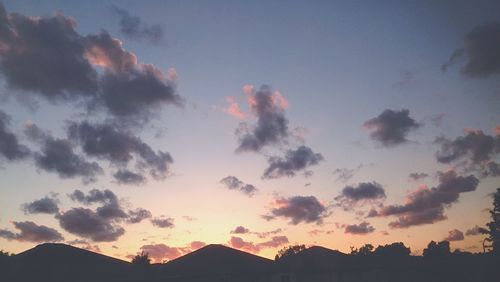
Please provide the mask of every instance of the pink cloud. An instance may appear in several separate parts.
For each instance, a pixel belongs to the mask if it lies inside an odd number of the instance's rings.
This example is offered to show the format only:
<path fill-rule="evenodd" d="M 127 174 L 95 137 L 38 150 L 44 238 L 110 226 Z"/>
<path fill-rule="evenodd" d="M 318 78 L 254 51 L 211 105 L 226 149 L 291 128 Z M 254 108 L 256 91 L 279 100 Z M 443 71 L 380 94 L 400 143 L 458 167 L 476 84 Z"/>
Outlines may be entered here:
<path fill-rule="evenodd" d="M 228 108 L 223 109 L 223 111 L 237 118 L 242 119 L 246 118 L 246 113 L 242 111 L 240 107 L 234 98 L 230 96 L 226 98 L 226 99 L 229 104 Z"/>

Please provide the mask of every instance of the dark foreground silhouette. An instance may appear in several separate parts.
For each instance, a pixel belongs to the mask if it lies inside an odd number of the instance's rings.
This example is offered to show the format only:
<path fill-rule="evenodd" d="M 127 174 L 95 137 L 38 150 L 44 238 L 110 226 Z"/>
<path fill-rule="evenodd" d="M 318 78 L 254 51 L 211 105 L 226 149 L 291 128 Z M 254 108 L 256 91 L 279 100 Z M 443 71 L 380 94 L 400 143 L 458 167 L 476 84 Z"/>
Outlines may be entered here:
<path fill-rule="evenodd" d="M 14 256 L 3 256 L 0 262 L 0 281 L 68 282 L 75 281 L 101 282 L 110 281 L 147 282 L 151 281 L 222 282 L 280 282 L 365 281 L 369 282 L 386 281 L 417 281 L 421 282 L 432 281 L 489 281 L 496 282 L 500 281 L 500 260 L 492 254 L 444 253 L 436 251 L 434 255 L 424 257 L 418 256 L 411 256 L 397 243 L 386 246 L 374 251 L 367 245 L 349 254 L 317 246 L 300 249 L 296 252 L 290 252 L 274 261 L 220 245 L 209 245 L 184 256 L 163 264 L 151 264 L 131 263 L 63 244 L 50 244 L 46 243 Z"/>

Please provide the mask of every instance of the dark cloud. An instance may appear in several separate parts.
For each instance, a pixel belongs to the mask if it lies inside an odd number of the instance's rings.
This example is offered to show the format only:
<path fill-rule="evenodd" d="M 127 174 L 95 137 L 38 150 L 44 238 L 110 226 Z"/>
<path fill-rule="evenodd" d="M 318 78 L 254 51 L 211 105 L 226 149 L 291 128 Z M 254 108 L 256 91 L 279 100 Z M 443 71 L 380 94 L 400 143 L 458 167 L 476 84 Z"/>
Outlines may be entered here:
<path fill-rule="evenodd" d="M 125 219 L 129 217 L 129 216 L 123 209 L 120 204 L 118 197 L 112 191 L 107 189 L 103 190 L 93 189 L 86 195 L 78 189 L 68 196 L 73 200 L 78 202 L 87 205 L 98 203 L 102 205 L 96 209 L 96 214 L 104 219 L 110 219 L 108 220 L 117 219 Z"/>
<path fill-rule="evenodd" d="M 407 228 L 411 226 L 426 224 L 430 224 L 438 221 L 445 220 L 444 209 L 454 203 L 457 202 L 461 193 L 473 191 L 477 188 L 479 181 L 475 176 L 471 175 L 465 177 L 457 175 L 455 171 L 452 170 L 444 173 L 439 173 L 439 184 L 435 187 L 430 188 L 423 187 L 409 194 L 404 205 L 392 205 L 386 206 L 378 211 L 378 216 L 397 216 L 398 220 L 390 223 L 389 226 L 393 228 Z"/>
<path fill-rule="evenodd" d="M 371 138 L 378 142 L 384 146 L 389 147 L 408 142 L 407 137 L 410 131 L 417 129 L 422 126 L 409 116 L 409 110 L 405 109 L 398 111 L 387 109 L 380 114 L 380 115 L 365 122 L 364 126 L 372 131 Z"/>
<path fill-rule="evenodd" d="M 137 208 L 137 209 L 129 211 L 128 214 L 129 215 L 128 222 L 133 223 L 138 223 L 145 219 L 151 218 L 152 216 L 151 212 L 148 210 L 140 208 Z"/>
<path fill-rule="evenodd" d="M 139 63 L 135 55 L 123 49 L 122 45 L 120 41 L 111 37 L 107 32 L 103 31 L 98 35 L 90 35 L 86 37 L 86 42 L 88 50 L 87 56 L 91 62 L 106 69 L 100 78 L 100 90 L 94 106 L 103 107 L 116 117 L 123 118 L 147 118 L 157 111 L 163 104 L 173 104 L 179 106 L 183 105 L 183 100 L 176 92 L 176 83 L 169 75 L 164 73 L 153 65 Z"/>
<path fill-rule="evenodd" d="M 64 139 L 56 139 L 40 129 L 35 124 L 30 124 L 25 129 L 26 135 L 41 145 L 41 151 L 33 153 L 36 166 L 40 169 L 50 172 L 55 172 L 62 178 L 69 178 L 82 177 L 82 179 L 85 183 L 95 181 L 98 175 L 102 174 L 103 172 L 102 168 L 95 162 L 90 162 L 74 151 L 74 147 L 70 140 Z"/>
<path fill-rule="evenodd" d="M 250 230 L 242 226 L 239 226 L 237 227 L 229 233 L 232 234 L 245 234 L 250 232 Z"/>
<path fill-rule="evenodd" d="M 143 121 L 159 110 L 163 104 L 183 105 L 183 100 L 176 92 L 175 76 L 164 73 L 152 65 L 140 63 L 134 54 L 123 49 L 121 41 L 113 38 L 104 30 L 100 34 L 83 36 L 76 31 L 76 21 L 59 13 L 51 17 L 30 17 L 15 13 L 7 14 L 4 7 L 0 4 L 0 42 L 2 47 L 0 51 L 0 70 L 10 88 L 23 90 L 25 94 L 35 94 L 52 102 L 68 101 L 78 105 L 82 102 L 87 105 L 89 110 L 101 109 L 119 119 L 137 122 Z"/>
<path fill-rule="evenodd" d="M 151 219 L 151 223 L 155 226 L 161 228 L 173 228 L 174 226 L 173 219 L 171 218 L 165 218 L 159 217 L 161 218 L 155 218 Z"/>
<path fill-rule="evenodd" d="M 500 73 L 500 58 L 498 55 L 500 51 L 500 23 L 496 22 L 491 22 L 486 24 L 476 27 L 466 34 L 464 41 L 464 47 L 455 50 L 452 54 L 447 62 L 442 66 L 442 70 L 445 71 L 451 66 L 460 62 L 465 62 L 465 63 L 461 71 L 466 76 L 474 78 L 483 78 Z"/>
<path fill-rule="evenodd" d="M 71 123 L 68 129 L 68 134 L 71 140 L 78 142 L 87 155 L 107 160 L 116 166 L 125 166 L 134 158 L 139 169 L 148 171 L 151 176 L 158 179 L 166 177 L 169 172 L 169 167 L 173 160 L 169 153 L 160 151 L 156 152 L 147 144 L 127 130 L 120 130 L 118 126 L 110 123 L 102 124 L 93 124 L 86 122 L 81 123 Z M 120 183 L 137 184 L 145 179 L 143 175 L 126 170 L 119 170 L 114 176 Z"/>
<path fill-rule="evenodd" d="M 443 240 L 450 241 L 460 241 L 464 240 L 464 233 L 457 229 L 453 229 L 453 230 L 448 231 L 448 236 Z"/>
<path fill-rule="evenodd" d="M 472 170 L 481 171 L 485 176 L 489 175 L 496 176 L 500 175 L 499 166 L 493 159 L 500 154 L 500 136 L 492 136 L 485 134 L 480 130 L 466 129 L 466 136 L 459 136 L 453 140 L 442 137 L 437 138 L 434 142 L 440 145 L 439 149 L 436 153 L 436 158 L 439 163 L 452 163 L 463 162 L 459 164 L 467 170 Z"/>
<path fill-rule="evenodd" d="M 62 228 L 68 232 L 96 242 L 108 242 L 115 241 L 126 232 L 125 230 L 110 219 L 104 218 L 97 213 L 87 208 L 73 208 L 60 214 L 57 217 Z"/>
<path fill-rule="evenodd" d="M 289 177 L 293 177 L 298 171 L 303 171 L 309 167 L 315 165 L 324 160 L 324 158 L 320 153 L 315 153 L 308 147 L 303 145 L 294 150 L 287 150 L 283 158 L 279 157 L 270 157 L 268 160 L 269 166 L 264 172 L 262 178 L 267 179 L 279 178 L 284 176 Z"/>
<path fill-rule="evenodd" d="M 14 232 L 4 229 L 0 229 L 0 238 L 3 238 L 9 240 L 15 240 L 16 238 L 16 234 Z"/>
<path fill-rule="evenodd" d="M 385 200 L 386 196 L 384 188 L 376 182 L 369 182 L 363 183 L 363 182 L 355 186 L 348 186 L 344 187 L 340 195 L 335 198 L 339 205 L 347 209 L 351 209 L 358 204 L 362 205 L 366 203 L 379 203 L 384 200 Z"/>
<path fill-rule="evenodd" d="M 275 200 L 275 207 L 271 209 L 270 214 L 263 217 L 269 220 L 278 217 L 282 217 L 290 219 L 290 224 L 296 225 L 303 222 L 306 223 L 310 223 L 314 222 L 318 224 L 321 224 L 324 217 L 328 215 L 326 207 L 322 204 L 313 196 L 296 196 L 288 198 L 280 198 Z"/>
<path fill-rule="evenodd" d="M 476 226 L 473 227 L 469 229 L 467 229 L 465 235 L 468 236 L 473 236 L 478 235 L 485 234 L 489 231 L 486 228 L 482 227 L 480 227 L 476 225 Z"/>
<path fill-rule="evenodd" d="M 55 242 L 64 240 L 63 236 L 56 230 L 42 225 L 38 225 L 31 221 L 19 222 L 13 222 L 14 227 L 20 231 L 20 233 L 15 233 L 4 229 L 0 230 L 0 236 L 8 240 L 14 240 L 39 243 L 44 242 Z"/>
<path fill-rule="evenodd" d="M 2 4 L 0 8 L 0 41 L 3 47 L 0 51 L 0 67 L 9 87 L 33 92 L 41 95 L 50 100 L 61 99 L 67 100 L 82 96 L 91 95 L 97 91 L 97 73 L 85 57 L 85 48 L 82 43 L 83 38 L 75 31 L 76 23 L 73 19 L 66 17 L 59 13 L 52 17 L 44 18 L 29 17 L 16 13 L 7 14 Z"/>
<path fill-rule="evenodd" d="M 20 160 L 28 157 L 31 151 L 25 146 L 19 143 L 17 136 L 12 133 L 8 128 L 10 121 L 10 116 L 0 110 L 0 156 L 10 161 Z"/>
<path fill-rule="evenodd" d="M 415 181 L 418 181 L 424 178 L 427 178 L 429 175 L 426 173 L 410 173 L 409 176 L 409 178 Z"/>
<path fill-rule="evenodd" d="M 109 204 L 118 205 L 119 200 L 117 196 L 112 191 L 107 189 L 103 190 L 93 189 L 89 191 L 87 195 L 80 190 L 76 189 L 73 193 L 69 194 L 70 199 L 81 203 L 87 205 L 98 203 L 103 204 Z"/>
<path fill-rule="evenodd" d="M 138 185 L 142 184 L 146 182 L 146 179 L 142 174 L 131 171 L 127 169 L 121 169 L 119 170 L 113 174 L 113 176 L 117 181 L 120 184 L 134 185 Z"/>
<path fill-rule="evenodd" d="M 56 198 L 50 197 L 44 197 L 44 198 L 22 205 L 22 208 L 26 215 L 27 214 L 35 214 L 39 213 L 52 214 L 56 214 L 59 212 L 58 201 Z"/>
<path fill-rule="evenodd" d="M 114 13 L 119 17 L 120 30 L 123 34 L 132 39 L 145 40 L 149 41 L 151 43 L 156 44 L 160 43 L 163 39 L 163 30 L 162 26 L 157 24 L 149 26 L 143 23 L 143 21 L 140 17 L 131 15 L 129 12 L 114 5 L 111 8 Z"/>
<path fill-rule="evenodd" d="M 236 151 L 239 152 L 247 152 L 245 151 L 259 152 L 264 146 L 282 143 L 289 135 L 288 120 L 284 114 L 285 104 L 283 103 L 284 99 L 279 92 L 273 92 L 270 87 L 263 85 L 256 93 L 253 89 L 246 93 L 250 104 L 252 113 L 257 117 L 257 124 L 250 129 L 243 127 L 237 130 L 237 134 L 239 137 L 239 145 Z"/>
<path fill-rule="evenodd" d="M 366 216 L 367 218 L 374 217 L 378 216 L 379 215 L 377 210 L 376 210 L 372 208 L 373 209 L 370 209 Z"/>
<path fill-rule="evenodd" d="M 256 192 L 257 191 L 256 187 L 250 184 L 246 184 L 234 176 L 228 176 L 220 180 L 220 183 L 226 186 L 228 189 L 233 190 L 237 190 L 249 196 L 253 196 Z"/>
<path fill-rule="evenodd" d="M 375 228 L 371 226 L 368 222 L 363 222 L 359 224 L 346 225 L 344 232 L 350 234 L 360 235 L 367 234 L 371 233 L 375 231 Z"/>

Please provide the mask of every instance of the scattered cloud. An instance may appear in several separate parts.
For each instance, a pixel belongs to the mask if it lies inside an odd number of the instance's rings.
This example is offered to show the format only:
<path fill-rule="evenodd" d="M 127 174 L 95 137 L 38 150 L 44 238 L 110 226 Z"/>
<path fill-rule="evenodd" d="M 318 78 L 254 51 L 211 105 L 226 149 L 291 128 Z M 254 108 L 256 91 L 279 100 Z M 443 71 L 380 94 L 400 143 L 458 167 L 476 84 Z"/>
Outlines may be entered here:
<path fill-rule="evenodd" d="M 239 119 L 244 119 L 248 116 L 247 115 L 244 111 L 243 112 L 234 97 L 230 96 L 228 97 L 226 97 L 226 99 L 229 104 L 229 106 L 228 107 L 223 109 L 223 111 L 230 115 L 235 117 Z"/>
<path fill-rule="evenodd" d="M 439 173 L 439 183 L 436 187 L 428 188 L 424 186 L 409 194 L 406 198 L 405 204 L 401 205 L 393 205 L 385 206 L 377 212 L 378 216 L 397 216 L 399 220 L 389 223 L 390 228 L 407 228 L 411 226 L 434 223 L 446 219 L 444 212 L 445 208 L 458 201 L 461 193 L 474 191 L 480 182 L 474 175 L 464 176 L 458 176 L 454 170 L 450 170 L 449 172 Z"/>
<path fill-rule="evenodd" d="M 59 221 L 61 227 L 68 232 L 96 242 L 111 242 L 116 240 L 125 233 L 125 229 L 115 223 L 117 222 L 102 217 L 97 213 L 87 208 L 74 208 L 63 212 L 56 217 Z"/>
<path fill-rule="evenodd" d="M 465 235 L 468 236 L 473 236 L 485 234 L 487 231 L 487 229 L 483 227 L 480 227 L 476 225 L 476 226 L 473 227 L 469 229 L 467 229 Z"/>
<path fill-rule="evenodd" d="M 15 221 L 11 223 L 21 232 L 15 233 L 11 231 L 4 229 L 0 229 L 0 237 L 9 240 L 14 240 L 26 242 L 33 242 L 37 243 L 48 242 L 55 242 L 64 240 L 63 236 L 56 230 L 52 228 L 42 225 L 38 225 L 31 221 L 17 222 Z"/>
<path fill-rule="evenodd" d="M 249 128 L 246 123 L 235 132 L 239 138 L 239 145 L 236 152 L 259 152 L 265 146 L 283 143 L 289 135 L 288 120 L 285 116 L 284 111 L 288 104 L 282 95 L 277 91 L 273 92 L 269 86 L 264 85 L 256 92 L 252 86 L 245 86 L 244 91 L 246 95 L 251 109 L 251 113 L 257 117 L 257 124 Z"/>
<path fill-rule="evenodd" d="M 346 168 L 337 168 L 333 171 L 333 175 L 337 176 L 335 180 L 337 182 L 341 181 L 339 182 L 345 183 L 349 181 L 354 175 L 357 172 L 363 167 L 363 164 L 361 164 L 356 167 L 357 168 L 352 169 Z"/>
<path fill-rule="evenodd" d="M 339 196 L 335 197 L 335 201 L 346 210 L 349 210 L 358 205 L 363 205 L 367 203 L 375 203 L 379 204 L 385 200 L 386 196 L 384 188 L 380 184 L 376 182 L 363 182 L 355 186 L 347 186 L 343 188 L 341 193 Z"/>
<path fill-rule="evenodd" d="M 136 185 L 145 184 L 146 180 L 145 176 L 139 173 L 134 172 L 127 169 L 120 169 L 114 173 L 113 176 L 115 179 L 119 184 Z"/>
<path fill-rule="evenodd" d="M 114 14 L 116 14 L 119 18 L 119 24 L 121 33 L 128 37 L 132 39 L 142 40 L 146 40 L 151 43 L 156 44 L 162 42 L 163 38 L 163 30 L 162 26 L 158 24 L 150 25 L 146 25 L 140 17 L 132 15 L 127 11 L 112 4 L 111 8 Z"/>
<path fill-rule="evenodd" d="M 69 102 L 75 105 L 86 104 L 89 110 L 101 109 L 118 119 L 137 122 L 146 120 L 165 104 L 182 105 L 184 100 L 176 93 L 176 82 L 171 80 L 171 76 L 164 73 L 153 65 L 140 63 L 134 54 L 123 49 L 121 41 L 113 38 L 104 29 L 100 34 L 81 35 L 76 31 L 77 24 L 75 20 L 60 13 L 50 17 L 31 17 L 16 13 L 7 13 L 5 7 L 0 5 L 0 29 L 5 31 L 0 36 L 2 47 L 0 51 L 0 69 L 8 88 L 22 90 L 15 94 L 41 98 L 54 103 L 61 101 Z M 128 34 L 148 33 L 152 35 L 151 30 L 138 23 Z M 124 21 L 129 24 L 135 21 Z"/>
<path fill-rule="evenodd" d="M 371 226 L 368 222 L 363 222 L 359 224 L 346 225 L 345 228 L 344 232 L 347 234 L 362 235 L 371 233 L 375 231 L 375 228 Z"/>
<path fill-rule="evenodd" d="M 297 172 L 304 171 L 309 167 L 318 164 L 325 159 L 320 153 L 314 153 L 311 148 L 310 148 L 303 145 L 294 150 L 287 150 L 284 157 L 272 157 L 268 158 L 269 165 L 264 172 L 262 179 L 271 179 L 283 177 L 291 177 L 295 176 Z"/>
<path fill-rule="evenodd" d="M 270 214 L 263 216 L 266 219 L 270 220 L 277 217 L 281 217 L 289 219 L 291 224 L 296 225 L 300 223 L 311 223 L 322 224 L 324 218 L 328 215 L 327 208 L 313 196 L 295 196 L 288 198 L 279 198 L 275 200 L 274 207 L 270 210 Z"/>
<path fill-rule="evenodd" d="M 237 227 L 229 233 L 232 234 L 245 234 L 250 232 L 250 230 L 242 226 L 239 226 Z"/>
<path fill-rule="evenodd" d="M 409 110 L 405 109 L 398 111 L 387 109 L 380 114 L 380 115 L 365 122 L 364 126 L 370 130 L 372 129 L 371 138 L 386 147 L 390 147 L 408 142 L 407 135 L 413 130 L 417 129 L 423 125 L 419 123 L 409 116 Z"/>
<path fill-rule="evenodd" d="M 410 173 L 408 177 L 414 181 L 418 181 L 425 178 L 429 177 L 429 174 L 425 173 Z"/>
<path fill-rule="evenodd" d="M 173 228 L 174 226 L 174 220 L 171 218 L 158 217 L 156 218 L 151 219 L 151 223 L 155 226 L 161 228 Z"/>
<path fill-rule="evenodd" d="M 461 231 L 457 229 L 453 229 L 453 230 L 448 231 L 448 236 L 443 240 L 450 241 L 460 241 L 464 240 L 464 235 Z"/>
<path fill-rule="evenodd" d="M 162 243 L 158 244 L 150 244 L 141 246 L 141 250 L 149 254 L 149 257 L 152 258 L 153 262 L 157 263 L 161 263 L 167 260 L 172 260 L 186 254 L 196 250 L 205 246 L 206 246 L 206 242 L 197 241 L 193 241 L 187 245 L 183 247 L 176 247 L 168 246 Z"/>
<path fill-rule="evenodd" d="M 9 161 L 13 161 L 20 160 L 27 158 L 30 154 L 30 150 L 25 146 L 19 143 L 17 136 L 11 132 L 8 128 L 10 121 L 11 117 L 2 111 L 0 109 L 0 157 L 2 157 Z"/>
<path fill-rule="evenodd" d="M 118 167 L 126 166 L 131 159 L 135 158 L 137 167 L 142 171 L 147 171 L 153 177 L 157 179 L 165 178 L 169 172 L 170 164 L 174 161 L 169 153 L 161 151 L 156 152 L 146 143 L 129 131 L 124 130 L 120 130 L 116 124 L 109 123 L 99 124 L 92 124 L 88 122 L 76 123 L 72 122 L 69 126 L 68 131 L 69 138 L 80 144 L 83 151 L 89 156 L 107 160 L 112 164 Z M 144 177 L 142 174 L 123 169 L 119 169 L 114 176 L 119 183 L 126 184 L 138 184 L 144 182 Z"/>
<path fill-rule="evenodd" d="M 445 71 L 450 67 L 460 62 L 465 62 L 461 70 L 461 71 L 465 76 L 473 78 L 485 78 L 500 73 L 500 58 L 497 53 L 500 51 L 500 22 L 491 22 L 486 24 L 475 27 L 465 35 L 463 47 L 455 50 L 451 55 L 447 62 L 442 65 L 442 70 Z"/>
<path fill-rule="evenodd" d="M 153 259 L 154 262 L 159 263 L 163 262 L 165 260 L 171 260 L 176 258 L 184 254 L 184 252 L 182 249 L 175 247 L 170 247 L 164 244 L 151 244 L 147 245 L 143 245 L 140 249 L 148 253 L 150 258 Z"/>
<path fill-rule="evenodd" d="M 82 156 L 76 153 L 73 145 L 69 139 L 56 139 L 42 130 L 34 124 L 28 124 L 25 128 L 26 135 L 41 146 L 41 150 L 33 154 L 36 166 L 40 169 L 50 172 L 55 172 L 62 178 L 70 178 L 81 177 L 84 183 L 92 182 L 96 181 L 97 176 L 103 174 L 103 170 L 98 163 L 88 161 Z"/>
<path fill-rule="evenodd" d="M 329 235 L 334 233 L 334 230 L 324 230 L 318 229 L 314 229 L 309 231 L 308 230 L 308 234 L 310 234 L 312 236 L 316 236 L 321 234 L 325 234 Z"/>
<path fill-rule="evenodd" d="M 150 211 L 142 208 L 137 208 L 137 209 L 129 211 L 128 214 L 129 217 L 128 220 L 129 223 L 138 223 L 146 219 L 152 218 L 152 215 Z"/>
<path fill-rule="evenodd" d="M 256 193 L 257 189 L 254 185 L 250 184 L 246 184 L 234 176 L 228 176 L 220 180 L 220 183 L 226 186 L 228 189 L 233 190 L 237 190 L 251 197 L 252 196 Z"/>
<path fill-rule="evenodd" d="M 436 153 L 436 158 L 438 162 L 447 164 L 452 163 L 458 164 L 463 167 L 467 171 L 480 171 L 485 176 L 500 176 L 500 171 L 499 164 L 493 161 L 496 157 L 500 155 L 500 136 L 492 136 L 485 134 L 482 130 L 469 129 L 465 129 L 465 136 L 459 136 L 453 140 L 443 137 L 436 138 L 435 143 L 439 144 L 440 148 Z"/>
<path fill-rule="evenodd" d="M 229 242 L 229 244 L 231 247 L 253 253 L 259 253 L 262 249 L 271 248 L 277 248 L 284 245 L 288 244 L 290 242 L 286 236 L 273 236 L 270 240 L 258 243 L 254 243 L 249 241 L 246 241 L 240 237 L 232 236 Z"/>
<path fill-rule="evenodd" d="M 264 239 L 272 235 L 274 235 L 278 234 L 282 232 L 282 229 L 280 228 L 274 230 L 261 232 L 251 231 L 250 229 L 246 228 L 243 226 L 239 226 L 234 229 L 235 230 L 230 231 L 230 234 L 249 234 L 257 236 L 259 238 Z"/>
<path fill-rule="evenodd" d="M 28 203 L 22 205 L 22 210 L 23 210 L 25 214 L 35 214 L 39 213 L 52 214 L 57 214 L 59 211 L 58 202 L 57 198 L 53 197 L 50 197 L 46 196 L 46 197 L 36 200 L 32 202 Z"/>

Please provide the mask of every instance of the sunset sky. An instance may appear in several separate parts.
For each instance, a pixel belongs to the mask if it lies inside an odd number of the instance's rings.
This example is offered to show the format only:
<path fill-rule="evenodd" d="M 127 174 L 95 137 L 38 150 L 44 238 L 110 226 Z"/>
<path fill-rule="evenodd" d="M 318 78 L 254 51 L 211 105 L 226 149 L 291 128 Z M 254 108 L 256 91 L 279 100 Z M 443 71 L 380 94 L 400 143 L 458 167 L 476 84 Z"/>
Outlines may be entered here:
<path fill-rule="evenodd" d="M 3 1 L 0 18 L 0 250 L 18 253 L 43 242 L 61 242 L 126 259 L 144 249 L 158 262 L 168 260 L 214 242 L 272 258 L 281 247 L 293 244 L 319 245 L 345 252 L 367 243 L 376 245 L 402 241 L 417 255 L 432 240 L 451 240 L 452 249 L 482 251 L 482 237 L 476 229 L 488 222 L 493 193 L 500 184 L 500 5 L 495 1 Z"/>

